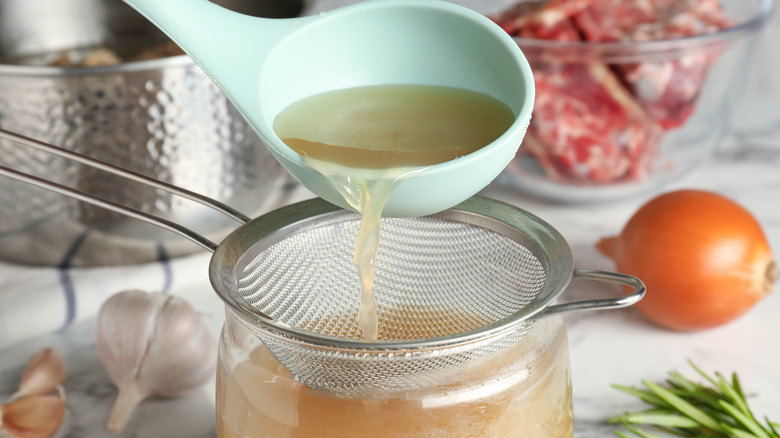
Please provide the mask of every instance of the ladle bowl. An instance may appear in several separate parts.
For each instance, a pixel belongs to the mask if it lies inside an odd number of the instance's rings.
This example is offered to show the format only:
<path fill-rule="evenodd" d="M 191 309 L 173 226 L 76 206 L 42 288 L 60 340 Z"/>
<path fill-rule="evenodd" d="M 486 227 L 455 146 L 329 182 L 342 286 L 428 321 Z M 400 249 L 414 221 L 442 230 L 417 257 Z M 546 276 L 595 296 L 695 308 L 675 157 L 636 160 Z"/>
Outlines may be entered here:
<path fill-rule="evenodd" d="M 427 215 L 445 210 L 472 196 L 490 183 L 514 157 L 529 124 L 534 96 L 533 77 L 528 63 L 515 42 L 499 27 L 485 16 L 461 6 L 437 0 L 374 0 L 355 4 L 320 14 L 290 19 L 268 19 L 239 14 L 205 0 L 125 0 L 181 46 L 225 92 L 285 169 L 315 194 L 343 208 L 350 208 L 323 175 L 302 164 L 301 156 L 285 145 L 272 129 L 275 116 L 291 103 L 312 95 L 349 87 L 390 84 L 412 84 L 457 87 L 484 93 L 503 101 L 515 112 L 516 120 L 502 136 L 477 152 L 430 167 L 399 185 L 389 199 L 382 215 L 403 217 Z"/>

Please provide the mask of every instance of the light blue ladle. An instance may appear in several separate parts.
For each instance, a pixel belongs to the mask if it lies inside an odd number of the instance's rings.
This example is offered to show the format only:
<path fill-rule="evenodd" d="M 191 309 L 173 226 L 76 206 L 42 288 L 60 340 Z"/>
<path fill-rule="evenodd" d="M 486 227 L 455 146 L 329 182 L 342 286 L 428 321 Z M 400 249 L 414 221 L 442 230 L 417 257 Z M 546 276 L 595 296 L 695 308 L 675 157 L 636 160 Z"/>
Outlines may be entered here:
<path fill-rule="evenodd" d="M 302 165 L 300 156 L 284 144 L 272 129 L 275 116 L 291 103 L 311 95 L 342 88 L 386 84 L 414 84 L 459 87 L 485 93 L 501 100 L 510 106 L 517 117 L 510 129 L 490 145 L 472 154 L 430 167 L 420 174 L 401 183 L 391 196 L 384 210 L 384 216 L 421 216 L 445 210 L 472 196 L 490 183 L 507 165 L 514 156 L 529 123 L 534 95 L 533 77 L 527 61 L 512 38 L 488 18 L 462 6 L 435 0 L 370 0 L 316 15 L 287 19 L 266 19 L 240 14 L 205 0 L 124 0 L 161 29 L 195 60 L 233 102 L 284 168 L 316 195 L 344 208 L 350 208 L 322 175 Z"/>

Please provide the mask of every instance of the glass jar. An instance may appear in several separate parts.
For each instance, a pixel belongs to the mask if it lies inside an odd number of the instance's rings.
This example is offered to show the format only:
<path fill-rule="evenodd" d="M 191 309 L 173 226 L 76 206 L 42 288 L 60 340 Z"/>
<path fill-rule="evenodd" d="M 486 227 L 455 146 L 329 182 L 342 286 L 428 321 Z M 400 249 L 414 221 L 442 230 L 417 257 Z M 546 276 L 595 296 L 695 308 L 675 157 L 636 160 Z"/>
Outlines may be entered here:
<path fill-rule="evenodd" d="M 602 271 L 573 269 L 573 255 L 561 234 L 537 218 L 510 205 L 475 196 L 460 205 L 434 216 L 414 218 L 382 218 L 382 245 L 376 259 L 375 293 L 379 331 L 376 341 L 364 341 L 359 326 L 359 282 L 351 250 L 360 225 L 359 216 L 319 199 L 294 204 L 253 220 L 232 233 L 217 247 L 208 270 L 212 284 L 228 308 L 219 350 L 217 411 L 219 437 L 238 437 L 372 437 L 477 437 L 572 438 L 573 430 L 571 382 L 566 331 L 559 314 L 575 310 L 620 308 L 632 305 L 644 296 L 644 284 L 635 277 Z M 634 289 L 629 295 L 553 304 L 572 280 L 592 280 L 625 285 Z"/>
<path fill-rule="evenodd" d="M 264 329 L 250 324 L 228 309 L 220 344 L 217 383 L 217 425 L 219 438 L 254 437 L 292 438 L 317 437 L 405 437 L 480 437 L 569 438 L 573 436 L 572 395 L 566 330 L 559 315 L 535 320 L 520 341 L 487 356 L 458 365 L 458 369 L 439 370 L 453 373 L 448 381 L 407 391 L 388 393 L 380 389 L 358 396 L 338 394 L 325 390 L 314 390 L 291 378 L 290 372 L 282 366 L 262 343 L 256 331 Z"/>

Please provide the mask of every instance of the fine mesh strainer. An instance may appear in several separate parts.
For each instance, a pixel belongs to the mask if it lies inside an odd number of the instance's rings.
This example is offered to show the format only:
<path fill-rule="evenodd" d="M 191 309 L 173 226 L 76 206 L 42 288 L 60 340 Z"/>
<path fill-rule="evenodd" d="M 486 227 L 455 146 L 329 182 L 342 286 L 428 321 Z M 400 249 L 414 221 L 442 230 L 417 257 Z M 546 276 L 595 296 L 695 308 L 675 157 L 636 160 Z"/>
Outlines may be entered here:
<path fill-rule="evenodd" d="M 293 377 L 311 388 L 353 393 L 380 388 L 386 392 L 408 390 L 447 381 L 466 364 L 516 344 L 537 318 L 571 310 L 618 308 L 634 304 L 644 296 L 644 285 L 636 278 L 623 274 L 573 269 L 572 251 L 561 235 L 548 224 L 521 209 L 478 196 L 441 213 L 419 218 L 384 218 L 381 222 L 381 245 L 376 260 L 375 296 L 380 330 L 377 342 L 361 341 L 357 319 L 360 285 L 352 255 L 361 217 L 317 198 L 288 206 L 246 222 L 217 245 L 187 229 L 128 208 L 1 167 L 0 173 L 82 199 L 147 221 L 179 233 L 213 252 L 209 275 L 214 289 L 238 318 L 253 331 Z M 620 297 L 554 304 L 572 278 L 600 280 L 628 285 L 634 291 Z M 18 142 L 100 167 L 187 197 L 244 220 L 225 207 L 198 196 L 33 140 L 15 137 Z"/>

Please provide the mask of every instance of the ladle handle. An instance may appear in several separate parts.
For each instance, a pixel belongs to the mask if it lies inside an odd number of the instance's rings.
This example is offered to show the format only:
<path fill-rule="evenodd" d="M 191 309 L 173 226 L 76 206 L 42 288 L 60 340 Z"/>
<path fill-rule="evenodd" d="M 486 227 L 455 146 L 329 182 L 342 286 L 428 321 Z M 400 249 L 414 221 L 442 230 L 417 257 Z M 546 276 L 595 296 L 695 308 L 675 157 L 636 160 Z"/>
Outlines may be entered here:
<path fill-rule="evenodd" d="M 315 17 L 305 17 L 290 19 L 270 19 L 241 14 L 206 0 L 123 0 L 158 27 L 183 49 L 214 81 L 245 116 L 259 114 L 260 73 L 269 54 L 282 39 Z"/>
<path fill-rule="evenodd" d="M 242 224 L 248 222 L 250 218 L 226 205 L 218 201 L 191 191 L 124 169 L 112 165 L 86 156 L 2 129 L 0 129 L 0 138 L 5 139 L 95 168 L 191 200 L 223 214 Z M 151 224 L 178 234 L 192 241 L 202 247 L 212 252 L 216 249 L 217 244 L 197 233 L 181 225 L 155 215 L 110 201 L 99 197 L 0 165 L 0 174 L 17 180 L 59 193 Z"/>
<path fill-rule="evenodd" d="M 588 270 L 576 269 L 573 273 L 572 280 L 593 280 L 620 284 L 628 286 L 633 289 L 629 294 L 617 297 L 591 300 L 577 301 L 554 305 L 548 307 L 536 317 L 540 317 L 539 318 L 561 313 L 582 310 L 599 310 L 621 308 L 631 306 L 637 303 L 644 297 L 646 290 L 644 283 L 639 279 L 631 275 L 597 270 Z"/>

